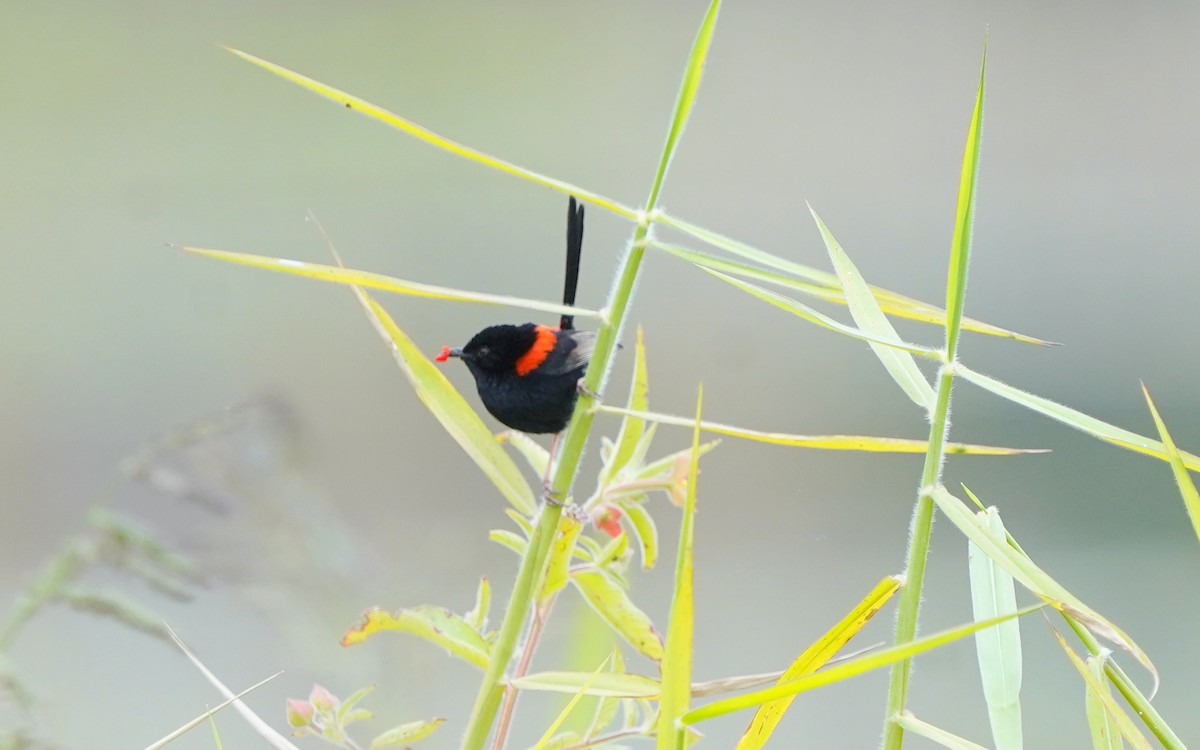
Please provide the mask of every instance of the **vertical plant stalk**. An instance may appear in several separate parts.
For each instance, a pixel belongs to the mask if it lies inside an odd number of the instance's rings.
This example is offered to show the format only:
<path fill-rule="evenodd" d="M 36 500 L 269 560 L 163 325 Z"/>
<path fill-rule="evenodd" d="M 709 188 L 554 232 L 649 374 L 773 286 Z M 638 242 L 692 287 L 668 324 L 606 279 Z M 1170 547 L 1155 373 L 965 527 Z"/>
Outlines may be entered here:
<path fill-rule="evenodd" d="M 528 670 L 554 600 L 552 599 L 545 605 L 537 609 L 529 626 L 518 662 L 514 669 L 513 678 L 523 677 Z M 492 744 L 493 750 L 503 750 L 519 690 L 510 684 L 505 689 L 499 721 Z"/>
<path fill-rule="evenodd" d="M 947 285 L 945 359 L 938 375 L 928 448 L 911 525 L 904 584 L 899 601 L 894 640 L 897 645 L 912 641 L 916 634 L 930 539 L 934 506 L 932 493 L 940 483 L 945 457 L 944 450 L 949 424 L 948 418 L 959 337 L 963 313 L 975 207 L 975 193 L 979 163 L 986 67 L 986 39 L 984 57 L 962 162 Z M 911 671 L 911 658 L 894 663 L 891 670 L 882 748 L 886 750 L 902 750 L 904 730 L 895 720 L 905 711 Z"/>
<path fill-rule="evenodd" d="M 640 215 L 630 247 L 624 257 L 607 305 L 603 312 L 594 351 L 584 379 L 584 387 L 559 446 L 560 453 L 551 482 L 551 491 L 555 497 L 566 498 L 579 464 L 595 413 L 596 397 L 607 377 L 618 336 L 626 316 L 642 261 L 663 182 L 695 99 L 719 10 L 721 0 L 712 0 L 693 45 L 677 99 L 668 135 L 644 211 Z M 503 620 L 491 649 L 490 659 L 473 707 L 461 750 L 482 750 L 495 719 L 504 693 L 504 674 L 512 657 L 521 631 L 531 611 L 535 586 L 545 568 L 562 510 L 561 506 L 543 502 L 542 509 L 521 562 Z"/>

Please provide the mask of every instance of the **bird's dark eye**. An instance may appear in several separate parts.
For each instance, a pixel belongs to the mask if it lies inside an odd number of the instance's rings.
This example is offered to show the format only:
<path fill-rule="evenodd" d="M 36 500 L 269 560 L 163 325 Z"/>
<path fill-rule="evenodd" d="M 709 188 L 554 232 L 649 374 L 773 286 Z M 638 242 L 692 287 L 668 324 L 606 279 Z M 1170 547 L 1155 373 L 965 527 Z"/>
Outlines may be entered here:
<path fill-rule="evenodd" d="M 486 346 L 481 346 L 477 352 L 477 356 L 482 357 L 486 357 L 490 355 L 490 347 Z"/>

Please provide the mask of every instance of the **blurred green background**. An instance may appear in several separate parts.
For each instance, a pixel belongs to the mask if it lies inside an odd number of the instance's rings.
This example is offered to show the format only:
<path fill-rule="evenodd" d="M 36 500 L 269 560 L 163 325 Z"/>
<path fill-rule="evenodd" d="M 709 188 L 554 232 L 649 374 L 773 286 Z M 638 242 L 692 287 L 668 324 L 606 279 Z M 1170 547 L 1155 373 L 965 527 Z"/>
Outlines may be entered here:
<path fill-rule="evenodd" d="M 438 714 L 450 721 L 426 746 L 454 747 L 474 694 L 478 673 L 414 639 L 384 636 L 344 651 L 336 641 L 361 608 L 433 602 L 465 610 L 483 573 L 506 595 L 515 558 L 486 540 L 487 529 L 505 526 L 501 501 L 419 404 L 347 290 L 183 255 L 163 245 L 174 242 L 325 262 L 327 253 L 304 212 L 315 211 L 351 265 L 431 283 L 548 299 L 559 294 L 565 197 L 441 153 L 260 72 L 216 47 L 234 45 L 369 99 L 460 141 L 634 205 L 646 194 L 702 3 L 532 2 L 7 2 L 0 6 L 0 208 L 4 366 L 0 371 L 0 601 L 9 601 L 101 498 L 202 561 L 211 585 L 190 604 L 171 603 L 111 572 L 88 577 L 161 615 L 236 689 L 283 668 L 288 672 L 248 701 L 282 728 L 284 696 L 303 696 L 314 679 L 341 696 L 375 681 L 376 728 Z M 803 201 L 810 200 L 870 281 L 935 302 L 942 297 L 959 165 L 985 31 L 990 29 L 988 105 L 968 315 L 1066 344 L 1045 349 L 971 336 L 962 355 L 973 367 L 1146 435 L 1154 432 L 1137 386 L 1144 379 L 1181 445 L 1200 448 L 1195 301 L 1200 149 L 1200 7 L 1190 3 L 728 3 L 721 16 L 698 103 L 667 182 L 663 205 L 676 214 L 799 262 L 828 266 Z M 697 679 L 779 669 L 886 574 L 900 572 L 920 458 L 807 452 L 727 441 L 705 460 L 697 526 Z M 1184 739 L 1200 737 L 1197 581 L 1200 552 L 1166 465 L 1097 442 L 962 385 L 956 389 L 954 439 L 1053 448 L 1050 456 L 952 459 L 946 476 L 1000 507 L 1010 529 L 1039 563 L 1143 644 L 1163 672 L 1158 707 Z M 654 408 L 687 414 L 702 379 L 707 417 L 766 430 L 925 436 L 926 424 L 862 344 L 802 324 L 671 258 L 648 254 L 631 320 L 646 327 Z M 37 725 L 68 747 L 141 747 L 220 699 L 175 650 L 102 620 L 57 609 L 23 632 L 11 658 L 39 701 Z M 288 432 L 243 425 L 162 459 L 224 513 L 134 483 L 111 486 L 120 461 L 154 435 L 263 397 L 287 415 Z M 1027 746 L 1084 747 L 1083 689 L 1039 617 L 1025 621 Z M 882 717 L 887 674 L 880 672 L 799 698 L 780 731 L 779 747 L 874 747 Z M 921 717 L 987 744 L 989 735 L 971 645 L 965 642 L 918 660 L 911 707 Z M 384 297 L 395 318 L 430 353 L 520 311 Z M 969 620 L 964 539 L 944 523 L 936 527 L 922 631 Z M 631 227 L 598 209 L 589 210 L 580 304 L 600 305 Z M 572 634 L 596 632 L 568 593 L 537 667 L 572 663 Z M 670 570 L 635 577 L 635 597 L 663 625 Z M 550 703 L 522 702 L 517 739 L 533 741 L 554 711 Z M 703 726 L 715 748 L 730 746 L 748 715 Z M 256 743 L 231 712 L 217 720 L 226 747 Z M 676 509 L 654 501 L 665 544 L 673 545 Z M 631 359 L 626 348 L 608 390 L 622 400 Z M 683 448 L 687 432 L 662 428 L 659 450 Z M 906 325 L 906 338 L 936 343 L 937 329 Z M 213 747 L 206 729 L 174 746 Z M 888 614 L 862 640 L 889 638 Z M 451 368 L 452 380 L 473 392 L 466 368 Z"/>

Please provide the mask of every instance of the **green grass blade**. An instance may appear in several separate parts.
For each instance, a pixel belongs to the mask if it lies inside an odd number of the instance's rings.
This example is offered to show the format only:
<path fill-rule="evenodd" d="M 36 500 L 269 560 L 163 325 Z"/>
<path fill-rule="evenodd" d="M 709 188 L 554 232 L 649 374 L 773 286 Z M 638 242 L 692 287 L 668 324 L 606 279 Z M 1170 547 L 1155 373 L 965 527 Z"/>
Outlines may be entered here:
<path fill-rule="evenodd" d="M 482 152 L 444 137 L 422 126 L 360 98 L 248 53 L 229 47 L 224 48 L 242 59 L 341 105 L 346 109 L 353 110 L 397 129 L 445 151 L 498 170 L 576 197 L 583 201 L 599 206 L 630 219 L 638 220 L 637 212 L 610 199 L 577 186 L 527 169 Z"/>
<path fill-rule="evenodd" d="M 626 415 L 622 422 L 614 447 L 612 456 L 605 466 L 600 482 L 600 486 L 607 486 L 618 473 L 632 458 L 642 438 L 645 427 L 645 420 L 634 413 L 648 409 L 648 376 L 645 352 L 644 333 L 640 325 L 637 330 L 633 375 L 627 406 L 631 413 Z"/>
<path fill-rule="evenodd" d="M 558 729 L 565 721 L 586 694 L 587 690 L 604 671 L 611 660 L 611 654 L 601 664 L 596 670 L 589 675 L 589 680 L 585 682 L 561 711 L 534 746 L 534 750 L 543 750 L 547 745 Z"/>
<path fill-rule="evenodd" d="M 145 750 L 159 750 L 187 732 L 212 718 L 215 714 L 254 690 L 281 675 L 282 671 L 276 673 L 249 687 L 234 696 L 227 699 L 146 747 Z"/>
<path fill-rule="evenodd" d="M 1008 385 L 996 379 L 970 369 L 959 363 L 955 371 L 960 377 L 992 393 L 1092 436 L 1127 449 L 1166 460 L 1169 456 L 1163 443 L 1102 421 L 1072 408 Z M 1179 451 L 1180 459 L 1189 470 L 1200 470 L 1200 457 L 1185 451 Z"/>
<path fill-rule="evenodd" d="M 713 422 L 701 421 L 702 431 L 760 442 L 786 446 L 830 450 L 899 453 L 910 454 L 926 452 L 928 444 L 927 440 L 853 435 L 809 435 L 761 431 Z M 947 443 L 946 454 L 1001 456 L 1042 453 L 1049 452 L 1044 449 L 1027 449 L 956 443 Z M 693 423 L 689 418 L 646 411 L 634 411 L 619 407 L 599 405 L 596 412 L 625 416 L 635 416 L 646 421 L 676 426 L 691 427 Z"/>
<path fill-rule="evenodd" d="M 976 652 L 996 750 L 1022 750 L 1023 740 L 1020 695 L 1022 680 L 1022 650 L 1019 621 L 1013 620 L 975 634 Z M 1014 579 L 1003 568 L 989 557 L 972 541 L 968 540 L 968 564 L 974 617 L 978 620 L 990 619 L 1017 609 Z M 1000 544 L 1007 544 L 1007 535 L 997 509 L 990 508 L 977 514 L 987 532 Z"/>
<path fill-rule="evenodd" d="M 686 745 L 685 734 L 687 730 L 676 722 L 690 707 L 694 625 L 694 524 L 700 441 L 700 426 L 703 397 L 703 385 L 698 389 L 686 499 L 682 513 L 673 592 L 662 669 L 662 694 L 659 700 L 659 715 L 656 734 L 657 750 L 671 750 Z"/>
<path fill-rule="evenodd" d="M 824 293 L 798 286 L 795 279 L 779 278 L 763 278 L 764 271 L 759 269 L 688 249 L 653 241 L 651 245 L 675 255 L 695 254 L 700 258 L 686 258 L 699 265 L 705 265 L 715 258 L 714 269 L 799 289 L 824 299 L 845 304 L 845 300 L 835 274 L 785 259 L 660 211 L 653 216 L 661 223 L 677 229 L 720 249 L 809 282 L 813 285 L 826 289 Z M 945 326 L 946 313 L 942 308 L 883 288 L 872 286 L 871 291 L 885 311 L 891 314 L 940 326 Z M 1016 332 L 974 319 L 963 317 L 963 328 L 970 331 L 1042 346 L 1057 345 L 1052 342 Z"/>
<path fill-rule="evenodd" d="M 951 750 L 989 750 L 983 746 L 965 739 L 919 719 L 909 711 L 904 711 L 894 722 L 906 731 L 923 737 Z"/>
<path fill-rule="evenodd" d="M 657 205 L 659 194 L 671 161 L 676 151 L 684 129 L 696 99 L 721 4 L 720 0 L 712 0 L 699 29 L 691 50 L 677 98 L 667 137 L 653 182 L 651 192 L 646 204 L 651 209 Z"/>
<path fill-rule="evenodd" d="M 567 314 L 588 318 L 600 317 L 598 312 L 550 302 L 462 290 L 414 282 L 376 273 L 344 268 L 339 266 L 305 262 L 237 252 L 193 247 L 180 247 L 180 249 L 203 256 L 238 264 L 301 276 L 339 284 L 370 288 L 412 296 L 515 307 L 560 315 Z"/>
<path fill-rule="evenodd" d="M 1003 540 L 995 538 L 984 521 L 977 517 L 965 503 L 950 493 L 940 485 L 932 492 L 933 500 L 944 515 L 986 555 L 1032 592 L 1054 603 L 1056 608 L 1067 613 L 1097 635 L 1118 645 L 1132 654 L 1153 676 L 1157 685 L 1158 673 L 1148 656 L 1124 631 L 1086 604 L 1051 577 L 1022 552 Z"/>
<path fill-rule="evenodd" d="M 1040 610 L 1046 604 L 1037 604 L 993 620 L 970 623 L 921 638 L 876 651 L 849 661 L 839 663 L 817 672 L 780 685 L 714 702 L 688 712 L 680 720 L 687 724 L 693 724 L 757 706 L 831 684 L 901 661 L 968 636 L 987 627 Z"/>
<path fill-rule="evenodd" d="M 947 287 L 947 301 L 946 348 L 949 361 L 957 361 L 957 348 L 965 303 L 965 296 L 975 210 L 975 197 L 979 166 L 984 100 L 986 69 L 986 43 L 981 68 L 977 95 L 971 119 L 962 164 Z"/>
<path fill-rule="evenodd" d="M 809 205 L 810 212 L 817 225 L 835 269 L 853 319 L 861 331 L 887 341 L 900 341 L 899 335 L 886 317 L 861 274 L 813 208 Z M 868 342 L 874 352 L 893 379 L 909 397 L 914 402 L 928 413 L 932 411 L 935 403 L 935 394 L 927 379 L 918 368 L 912 354 L 892 346 L 886 346 L 873 342 Z"/>
<path fill-rule="evenodd" d="M 1167 430 L 1166 426 L 1152 400 L 1144 384 L 1142 388 L 1148 406 L 1160 436 L 1174 476 L 1184 502 L 1185 507 L 1198 539 L 1200 539 L 1200 495 L 1184 463 L 1180 452 Z"/>
<path fill-rule="evenodd" d="M 939 351 L 931 348 L 903 342 L 898 339 L 884 338 L 840 323 L 795 300 L 764 288 L 719 272 L 702 267 L 706 272 L 775 306 L 820 326 L 869 343 L 879 344 L 917 354 L 930 359 L 939 360 L 943 358 Z"/>

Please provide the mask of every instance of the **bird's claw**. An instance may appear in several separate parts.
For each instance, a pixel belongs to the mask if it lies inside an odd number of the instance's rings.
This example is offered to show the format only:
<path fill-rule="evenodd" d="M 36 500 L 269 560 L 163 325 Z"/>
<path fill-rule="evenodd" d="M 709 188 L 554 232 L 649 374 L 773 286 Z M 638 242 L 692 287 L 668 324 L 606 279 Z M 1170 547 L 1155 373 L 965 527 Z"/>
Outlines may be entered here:
<path fill-rule="evenodd" d="M 600 401 L 601 399 L 600 395 L 594 392 L 586 386 L 583 378 L 580 378 L 577 382 L 576 389 L 579 394 L 586 396 L 596 401 Z"/>

